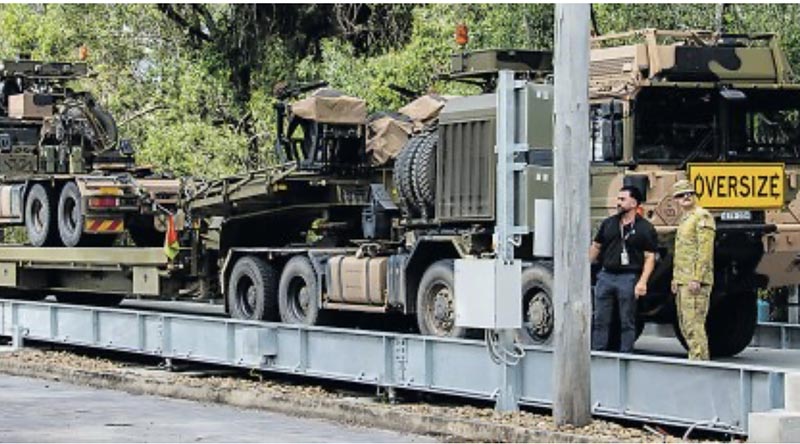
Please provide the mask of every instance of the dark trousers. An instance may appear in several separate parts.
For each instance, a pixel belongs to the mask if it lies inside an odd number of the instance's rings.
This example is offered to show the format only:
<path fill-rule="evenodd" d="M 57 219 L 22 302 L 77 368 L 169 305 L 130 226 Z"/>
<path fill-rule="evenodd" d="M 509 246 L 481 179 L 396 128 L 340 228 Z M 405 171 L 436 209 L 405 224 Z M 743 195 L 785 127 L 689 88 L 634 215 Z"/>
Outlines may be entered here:
<path fill-rule="evenodd" d="M 592 330 L 592 350 L 605 350 L 625 352 L 632 352 L 636 336 L 636 300 L 634 291 L 638 278 L 638 274 L 632 273 L 613 274 L 602 270 L 598 275 L 595 288 Z M 620 339 L 619 350 L 610 350 L 610 334 L 614 305 L 615 301 L 618 305 L 620 328 Z"/>

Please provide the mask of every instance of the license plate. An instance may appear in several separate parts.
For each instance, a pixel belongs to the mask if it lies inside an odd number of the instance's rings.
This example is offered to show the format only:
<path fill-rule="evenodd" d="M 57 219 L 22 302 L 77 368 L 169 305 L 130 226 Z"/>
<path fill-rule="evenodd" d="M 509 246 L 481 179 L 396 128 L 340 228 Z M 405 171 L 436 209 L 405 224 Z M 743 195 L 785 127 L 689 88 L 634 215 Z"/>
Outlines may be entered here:
<path fill-rule="evenodd" d="M 720 219 L 723 221 L 750 221 L 752 217 L 752 212 L 745 210 L 739 210 L 737 211 L 725 211 L 720 214 Z"/>
<path fill-rule="evenodd" d="M 693 185 L 697 195 L 699 205 L 706 208 L 723 209 L 756 209 L 781 208 L 784 203 L 785 181 L 784 165 L 771 163 L 704 163 L 689 165 L 688 172 L 689 179 Z"/>

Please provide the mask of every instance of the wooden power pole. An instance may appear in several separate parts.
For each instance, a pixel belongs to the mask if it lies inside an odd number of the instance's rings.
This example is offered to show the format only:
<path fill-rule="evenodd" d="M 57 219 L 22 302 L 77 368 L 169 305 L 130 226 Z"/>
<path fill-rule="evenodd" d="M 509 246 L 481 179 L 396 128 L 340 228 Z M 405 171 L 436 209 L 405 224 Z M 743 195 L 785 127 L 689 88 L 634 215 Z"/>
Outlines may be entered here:
<path fill-rule="evenodd" d="M 568 424 L 582 426 L 591 422 L 590 387 L 590 336 L 591 328 L 590 267 L 587 250 L 590 244 L 589 181 L 590 146 L 588 96 L 590 8 L 589 4 L 557 4 L 555 10 L 554 107 L 555 111 L 554 130 L 555 279 L 554 286 L 554 366 L 553 417 L 557 425 Z"/>

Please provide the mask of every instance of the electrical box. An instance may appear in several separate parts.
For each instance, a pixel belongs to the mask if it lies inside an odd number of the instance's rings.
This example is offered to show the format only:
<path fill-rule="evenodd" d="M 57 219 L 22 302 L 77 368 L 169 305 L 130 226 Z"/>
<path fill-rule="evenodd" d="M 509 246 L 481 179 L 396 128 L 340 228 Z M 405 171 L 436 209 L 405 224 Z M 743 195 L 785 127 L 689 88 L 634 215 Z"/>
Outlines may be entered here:
<path fill-rule="evenodd" d="M 137 295 L 154 296 L 160 295 L 159 284 L 160 279 L 157 267 L 135 266 L 133 268 L 133 293 Z"/>
<path fill-rule="evenodd" d="M 2 262 L 0 265 L 0 286 L 5 287 L 14 287 L 18 285 L 17 278 L 17 267 L 16 263 L 12 262 Z"/>
<path fill-rule="evenodd" d="M 522 318 L 521 271 L 521 261 L 517 260 L 510 264 L 494 259 L 461 259 L 455 261 L 455 274 L 454 278 L 456 325 L 460 327 L 491 329 L 515 329 L 521 327 Z"/>

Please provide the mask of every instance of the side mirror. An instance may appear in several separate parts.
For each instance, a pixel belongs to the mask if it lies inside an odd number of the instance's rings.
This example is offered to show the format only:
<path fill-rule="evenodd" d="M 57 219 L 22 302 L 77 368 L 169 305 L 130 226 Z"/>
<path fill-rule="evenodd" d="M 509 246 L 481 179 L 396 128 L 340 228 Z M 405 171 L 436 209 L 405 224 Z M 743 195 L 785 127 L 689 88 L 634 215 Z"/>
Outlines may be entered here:
<path fill-rule="evenodd" d="M 132 156 L 134 153 L 134 149 L 129 139 L 122 139 L 120 142 L 119 146 L 119 150 L 122 155 L 127 156 Z"/>

